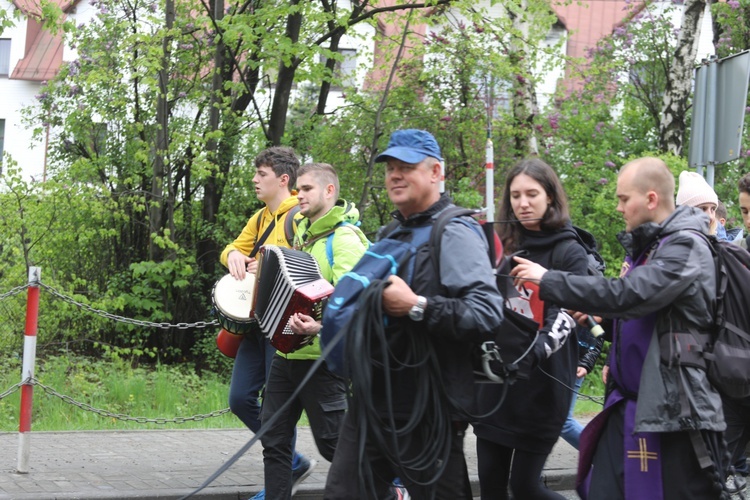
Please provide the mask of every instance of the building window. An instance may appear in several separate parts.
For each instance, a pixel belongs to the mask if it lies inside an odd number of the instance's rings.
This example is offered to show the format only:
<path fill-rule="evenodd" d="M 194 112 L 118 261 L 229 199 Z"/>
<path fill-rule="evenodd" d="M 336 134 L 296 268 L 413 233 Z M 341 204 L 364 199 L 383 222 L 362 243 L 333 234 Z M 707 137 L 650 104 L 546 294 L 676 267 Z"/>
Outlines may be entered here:
<path fill-rule="evenodd" d="M 0 39 L 0 76 L 9 76 L 10 72 L 10 53 L 11 39 Z"/>
<path fill-rule="evenodd" d="M 334 77 L 336 81 L 332 86 L 332 89 L 340 89 L 344 87 L 350 87 L 355 86 L 356 82 L 357 60 L 357 53 L 356 49 L 339 49 L 338 52 L 341 55 L 341 59 L 337 60 L 334 70 Z M 325 64 L 325 57 L 322 62 Z"/>

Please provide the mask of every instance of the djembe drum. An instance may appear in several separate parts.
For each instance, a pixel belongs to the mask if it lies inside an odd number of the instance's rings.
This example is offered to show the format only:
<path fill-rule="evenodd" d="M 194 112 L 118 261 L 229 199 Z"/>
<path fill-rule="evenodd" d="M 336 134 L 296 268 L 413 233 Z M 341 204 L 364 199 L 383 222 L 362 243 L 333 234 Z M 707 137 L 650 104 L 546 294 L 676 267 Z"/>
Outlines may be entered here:
<path fill-rule="evenodd" d="M 255 275 L 247 273 L 243 280 L 237 280 L 229 273 L 216 282 L 212 291 L 213 313 L 222 328 L 217 335 L 216 342 L 220 352 L 230 357 L 234 358 L 244 335 L 250 333 L 256 333 L 260 332 L 256 319 L 250 313 L 255 284 Z"/>

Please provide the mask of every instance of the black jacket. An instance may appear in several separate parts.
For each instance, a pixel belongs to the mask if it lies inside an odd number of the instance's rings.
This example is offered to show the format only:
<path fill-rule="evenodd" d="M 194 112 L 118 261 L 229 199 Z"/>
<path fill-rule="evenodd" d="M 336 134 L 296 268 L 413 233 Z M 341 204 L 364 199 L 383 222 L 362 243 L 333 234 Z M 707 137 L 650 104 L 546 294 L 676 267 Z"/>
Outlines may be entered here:
<path fill-rule="evenodd" d="M 426 390 L 441 392 L 452 409 L 450 417 L 455 420 L 468 420 L 465 412 L 473 410 L 475 385 L 471 357 L 473 349 L 481 342 L 491 340 L 502 319 L 502 297 L 499 293 L 489 259 L 487 242 L 483 239 L 479 223 L 467 217 L 464 222 L 452 221 L 447 224 L 441 238 L 439 276 L 435 276 L 433 262 L 428 248 L 424 246 L 417 252 L 413 279 L 410 285 L 414 292 L 427 298 L 427 307 L 422 321 L 416 322 L 408 318 L 388 318 L 387 332 L 391 357 L 390 385 L 394 416 L 408 417 Z M 409 352 L 415 335 L 423 335 L 431 344 L 434 359 L 426 359 L 422 352 L 415 360 L 423 365 L 419 367 L 398 366 L 398 359 L 403 353 Z M 426 211 L 403 220 L 397 212 L 393 214 L 404 226 L 432 224 L 441 211 L 452 205 L 450 198 L 444 196 Z M 439 387 L 420 387 L 418 373 L 427 364 L 438 368 L 442 380 Z M 373 402 L 382 415 L 387 415 L 385 386 L 382 373 L 373 380 Z"/>
<path fill-rule="evenodd" d="M 497 412 L 473 424 L 475 433 L 478 437 L 509 447 L 535 453 L 549 453 L 556 442 L 568 413 L 571 397 L 570 387 L 574 385 L 576 369 L 578 365 L 578 342 L 572 334 L 563 347 L 547 359 L 544 350 L 543 336 L 549 330 L 559 311 L 559 307 L 550 301 L 545 301 L 544 312 L 545 321 L 533 352 L 539 364 L 531 373 L 528 380 L 519 380 L 509 387 L 506 399 Z M 523 231 L 519 249 L 528 252 L 525 257 L 548 268 L 552 265 L 553 249 L 557 243 L 576 236 L 571 225 L 555 232 Z M 587 271 L 587 254 L 581 245 L 566 245 L 565 253 L 560 260 L 565 271 L 585 275 Z M 487 411 L 493 408 L 500 397 L 502 386 L 494 384 L 484 384 L 480 390 L 480 411 Z"/>
<path fill-rule="evenodd" d="M 712 326 L 716 292 L 715 288 L 716 278 L 712 255 L 707 243 L 691 231 L 709 232 L 707 219 L 699 209 L 681 206 L 661 224 L 646 223 L 627 233 L 620 233 L 619 238 L 627 253 L 636 258 L 645 251 L 652 249 L 647 260 L 619 279 L 574 276 L 563 272 L 547 272 L 541 281 L 541 298 L 554 301 L 564 306 L 609 318 L 632 319 L 656 312 L 656 322 L 641 372 L 641 383 L 637 393 L 636 432 L 673 432 L 694 429 L 721 431 L 725 428 L 721 400 L 702 369 L 662 362 L 661 341 L 665 347 L 674 336 L 668 334 L 694 331 L 706 334 Z M 634 370 L 620 364 L 620 370 Z M 621 362 L 610 357 L 609 364 Z M 619 342 L 619 333 L 615 332 L 615 342 Z"/>

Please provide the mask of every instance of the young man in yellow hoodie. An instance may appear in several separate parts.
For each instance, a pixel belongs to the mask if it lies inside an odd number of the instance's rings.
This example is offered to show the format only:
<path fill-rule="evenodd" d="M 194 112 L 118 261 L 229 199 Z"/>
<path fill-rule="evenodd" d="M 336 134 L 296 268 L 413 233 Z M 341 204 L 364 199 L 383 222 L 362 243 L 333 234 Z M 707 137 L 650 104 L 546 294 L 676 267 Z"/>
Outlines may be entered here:
<path fill-rule="evenodd" d="M 288 500 L 298 491 L 293 465 L 290 472 L 290 443 L 296 422 L 305 410 L 316 445 L 322 457 L 331 462 L 338 440 L 338 433 L 347 405 L 347 382 L 330 371 L 325 363 L 315 367 L 322 353 L 318 335 L 322 327 L 321 321 L 300 312 L 291 315 L 288 325 L 292 333 L 314 337 L 312 342 L 290 353 L 277 352 L 268 377 L 262 413 L 264 427 L 273 421 L 261 438 L 264 459 L 265 493 L 274 500 Z M 318 264 L 321 276 L 335 286 L 343 275 L 351 270 L 364 254 L 370 242 L 358 227 L 359 213 L 354 204 L 338 198 L 340 188 L 337 172 L 329 163 L 308 163 L 300 167 L 297 183 L 300 212 L 304 217 L 300 222 L 295 238 L 295 247 L 313 256 Z M 308 378 L 303 390 L 292 399 L 295 392 Z"/>
<path fill-rule="evenodd" d="M 257 269 L 256 253 L 263 244 L 291 247 L 286 234 L 287 219 L 298 212 L 297 192 L 292 189 L 297 180 L 297 173 L 300 163 L 291 147 L 272 147 L 261 152 L 255 159 L 256 172 L 253 178 L 257 198 L 265 203 L 265 207 L 256 212 L 249 220 L 239 236 L 223 250 L 219 260 L 237 280 L 245 279 L 246 273 L 255 273 Z M 275 351 L 265 336 L 258 332 L 245 335 L 237 351 L 230 385 L 229 398 L 230 409 L 254 433 L 261 428 L 259 395 L 265 385 Z M 295 452 L 293 456 L 293 481 L 296 485 L 309 475 L 316 463 Z"/>

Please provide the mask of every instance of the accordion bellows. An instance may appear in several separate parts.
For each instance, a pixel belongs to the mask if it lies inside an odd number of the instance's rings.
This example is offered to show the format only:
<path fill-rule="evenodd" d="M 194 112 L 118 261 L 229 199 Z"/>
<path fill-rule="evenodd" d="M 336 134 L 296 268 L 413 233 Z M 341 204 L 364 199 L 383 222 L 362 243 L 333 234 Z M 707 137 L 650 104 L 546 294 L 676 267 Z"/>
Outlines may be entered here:
<path fill-rule="evenodd" d="M 267 336 L 274 347 L 284 353 L 290 353 L 312 342 L 315 336 L 295 335 L 288 326 L 290 317 L 297 313 L 303 313 L 320 321 L 327 298 L 333 293 L 333 286 L 322 277 L 318 264 L 313 256 L 305 252 L 272 245 L 264 245 L 261 249 L 259 255 L 252 314 L 257 320 L 261 331 Z"/>

